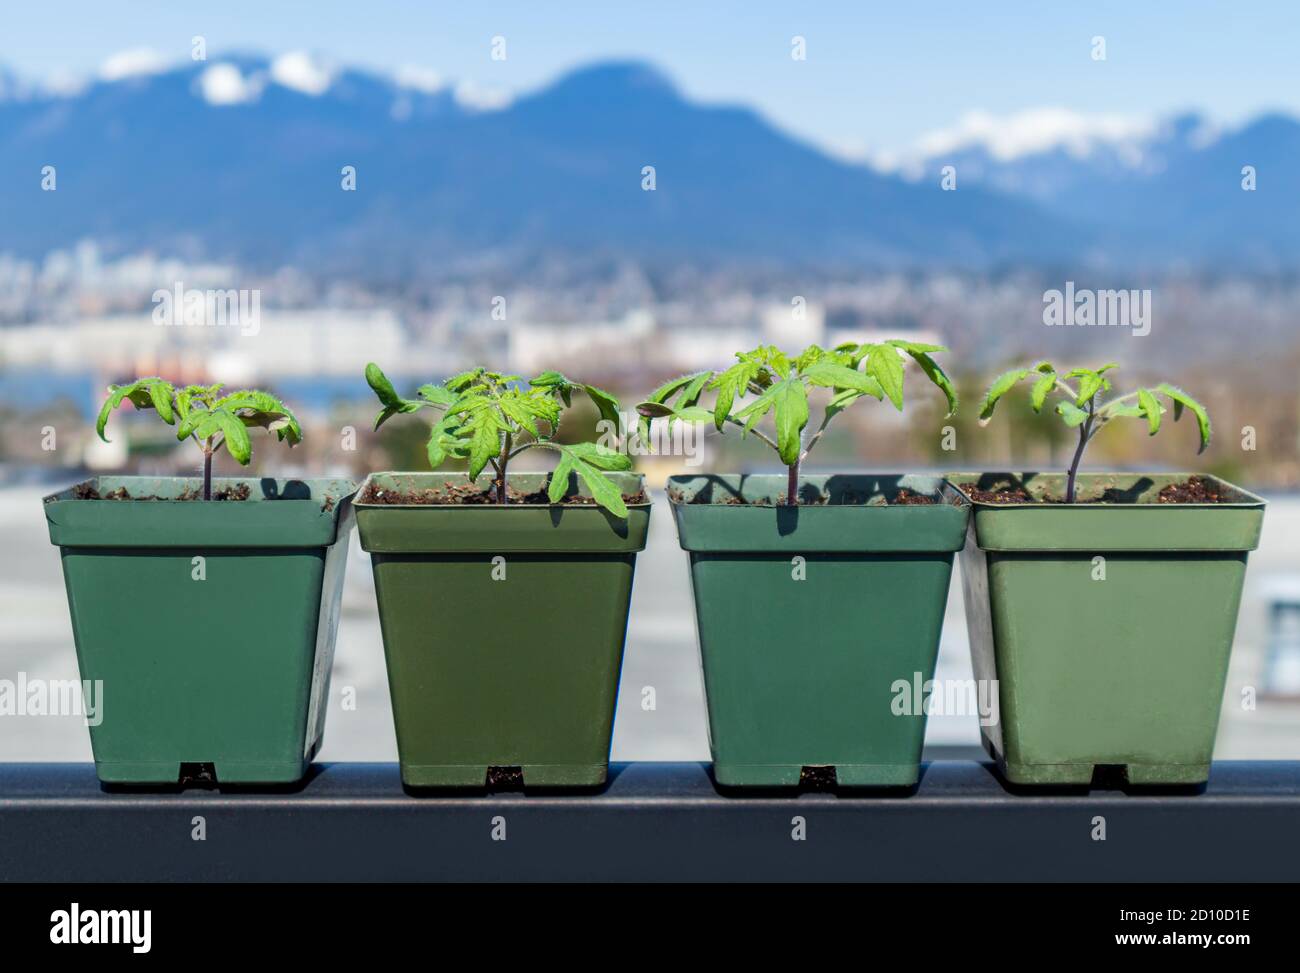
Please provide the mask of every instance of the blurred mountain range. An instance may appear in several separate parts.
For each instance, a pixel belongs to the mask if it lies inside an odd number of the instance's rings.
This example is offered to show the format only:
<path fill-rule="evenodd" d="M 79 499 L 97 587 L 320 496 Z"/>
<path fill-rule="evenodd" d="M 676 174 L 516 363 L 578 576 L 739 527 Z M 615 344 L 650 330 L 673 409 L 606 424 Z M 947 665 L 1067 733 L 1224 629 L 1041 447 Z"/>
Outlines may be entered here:
<path fill-rule="evenodd" d="M 1181 117 L 1125 142 L 1050 148 L 1005 159 L 976 144 L 925 158 L 919 178 L 843 161 L 789 136 L 747 108 L 698 104 L 685 99 L 663 74 L 641 63 L 605 63 L 577 70 L 512 103 L 429 79 L 324 68 L 301 55 L 296 62 L 241 56 L 97 80 L 74 92 L 41 92 L 0 70 L 0 249 L 29 257 L 90 237 L 110 251 L 161 250 L 271 267 L 290 264 L 362 276 L 397 276 L 437 267 L 548 254 L 617 255 L 654 259 L 893 267 L 1078 262 L 1104 266 L 1212 264 L 1271 270 L 1300 263 L 1300 222 L 1283 174 L 1300 151 L 1300 123 L 1282 115 L 1263 116 L 1235 132 L 1212 132 L 1198 116 Z M 942 165 L 957 166 L 958 191 L 940 189 Z M 1256 166 L 1258 191 L 1243 192 L 1241 169 Z M 41 173 L 54 165 L 58 190 L 42 191 Z M 342 190 L 343 167 L 355 166 L 356 191 Z M 654 166 L 654 191 L 643 189 L 646 166 Z"/>
<path fill-rule="evenodd" d="M 938 170 L 941 165 L 954 165 L 965 183 L 1034 202 L 1053 217 L 1080 228 L 1114 257 L 1170 266 L 1209 263 L 1243 269 L 1293 268 L 1300 257 L 1300 200 L 1286 182 L 1295 159 L 1300 156 L 1300 121 L 1282 114 L 1265 114 L 1232 131 L 1219 130 L 1200 114 L 1185 113 L 1152 126 L 1147 131 L 1106 139 L 1069 140 L 1045 149 L 1001 158 L 989 145 L 978 142 L 927 156 L 918 168 Z M 1253 170 L 1255 191 L 1243 190 L 1247 166 Z"/>

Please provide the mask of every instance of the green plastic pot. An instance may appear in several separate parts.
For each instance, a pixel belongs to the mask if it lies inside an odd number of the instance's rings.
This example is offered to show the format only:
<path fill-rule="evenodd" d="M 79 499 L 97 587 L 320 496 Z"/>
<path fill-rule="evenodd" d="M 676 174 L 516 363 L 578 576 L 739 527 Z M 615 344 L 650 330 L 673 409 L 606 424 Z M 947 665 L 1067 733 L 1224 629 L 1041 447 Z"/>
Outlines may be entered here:
<path fill-rule="evenodd" d="M 1123 767 L 1129 784 L 1182 785 L 1203 783 L 1208 776 L 1249 550 L 1257 548 L 1265 504 L 1260 498 L 1211 476 L 1227 503 L 1159 504 L 1155 497 L 1164 486 L 1186 480 L 1191 474 L 1113 474 L 1080 474 L 1076 504 L 974 504 L 968 542 L 960 558 L 975 678 L 996 681 L 1001 721 L 982 728 L 983 743 L 1007 780 L 1016 784 L 1089 784 L 1097 767 Z M 1034 496 L 1064 496 L 1063 474 L 951 474 L 954 486 L 976 481 L 983 490 L 1020 483 Z M 1109 490 L 1110 503 L 1094 502 Z"/>
<path fill-rule="evenodd" d="M 407 787 L 483 787 L 494 768 L 519 769 L 524 787 L 597 786 L 605 782 L 636 554 L 644 548 L 651 504 L 631 504 L 625 521 L 592 504 L 534 505 L 356 505 L 361 544 L 371 554 L 392 699 L 402 778 Z M 385 490 L 427 490 L 466 479 L 437 473 L 375 473 L 362 486 L 363 497 L 372 482 Z M 547 474 L 508 474 L 509 485 L 525 494 L 545 487 Z M 640 475 L 607 474 L 627 495 L 643 489 Z"/>
<path fill-rule="evenodd" d="M 799 482 L 802 503 L 829 497 L 830 504 L 783 507 L 772 502 L 787 490 L 784 475 L 672 477 L 669 494 L 682 548 L 689 552 L 715 779 L 722 786 L 795 786 L 806 768 L 834 768 L 840 786 L 909 786 L 917 782 L 925 724 L 925 708 L 912 705 L 912 687 L 933 677 L 954 555 L 963 543 L 968 516 L 966 501 L 936 478 L 860 475 L 803 477 Z M 933 497 L 933 505 L 885 505 L 904 487 Z M 727 502 L 739 496 L 750 503 Z"/>
<path fill-rule="evenodd" d="M 222 784 L 290 783 L 301 779 L 321 744 L 351 518 L 352 480 L 215 479 L 214 491 L 247 483 L 252 492 L 246 501 L 182 501 L 170 499 L 201 488 L 201 480 L 180 478 L 99 477 L 86 482 L 103 496 L 120 488 L 154 500 L 75 499 L 75 487 L 44 498 L 49 536 L 60 551 L 82 681 L 102 681 L 102 722 L 89 728 L 97 773 L 105 783 L 174 784 L 186 773 L 211 771 Z"/>

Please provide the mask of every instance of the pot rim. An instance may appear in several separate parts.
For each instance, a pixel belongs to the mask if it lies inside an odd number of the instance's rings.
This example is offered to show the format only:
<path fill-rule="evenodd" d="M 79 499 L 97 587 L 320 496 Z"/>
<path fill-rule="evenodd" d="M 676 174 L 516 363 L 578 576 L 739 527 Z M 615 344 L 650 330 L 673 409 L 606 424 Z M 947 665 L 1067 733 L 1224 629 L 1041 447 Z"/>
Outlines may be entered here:
<path fill-rule="evenodd" d="M 468 474 L 460 471 L 443 474 L 438 471 L 385 471 L 371 471 L 358 486 L 353 504 L 357 508 L 365 510 L 475 510 L 479 511 L 494 510 L 510 511 L 527 510 L 537 511 L 557 508 L 574 511 L 604 511 L 598 504 L 541 503 L 479 504 L 448 503 L 442 504 L 421 504 L 411 503 L 391 504 L 362 502 L 361 498 L 367 488 L 376 477 L 437 477 L 445 475 L 449 478 L 444 484 L 451 483 L 455 477 L 468 484 Z M 625 503 L 629 511 L 648 509 L 653 505 L 653 493 L 646 487 L 644 474 L 628 471 L 600 471 L 608 478 L 613 476 L 633 478 L 646 496 L 645 501 Z M 543 486 L 550 474 L 542 471 L 506 472 L 507 483 L 516 482 L 525 477 L 538 477 Z M 486 475 L 481 474 L 476 483 Z"/>
<path fill-rule="evenodd" d="M 940 473 L 855 472 L 800 473 L 797 482 L 802 485 L 815 484 L 820 488 L 826 486 L 826 481 L 838 478 L 847 481 L 895 481 L 896 488 L 913 488 L 924 483 L 927 493 L 936 499 L 937 503 L 912 505 L 881 503 L 858 503 L 796 504 L 796 508 L 802 510 L 921 510 L 951 506 L 968 507 L 972 502 Z M 668 477 L 665 486 L 666 497 L 673 508 L 696 508 L 739 510 L 768 510 L 786 505 L 774 502 L 735 504 L 686 502 L 674 487 L 681 488 L 687 481 L 708 480 L 719 482 L 734 479 L 763 482 L 768 481 L 784 490 L 788 476 L 784 473 L 738 473 L 702 473 L 676 474 Z"/>
<path fill-rule="evenodd" d="M 307 502 L 319 505 L 322 499 L 330 496 L 337 505 L 351 496 L 359 489 L 358 482 L 349 476 L 309 476 L 238 475 L 211 477 L 212 488 L 248 485 L 251 491 L 250 502 L 300 503 Z M 125 485 L 165 484 L 179 486 L 202 487 L 202 476 L 128 475 L 98 473 L 81 479 L 70 485 L 44 496 L 41 502 L 46 506 L 70 502 L 81 503 L 110 503 L 117 507 L 136 504 L 165 505 L 184 503 L 188 507 L 197 501 L 171 497 L 148 499 L 130 497 L 125 500 L 116 499 L 76 497 L 73 492 L 79 487 L 92 484 L 98 487 L 105 481 Z M 267 495 L 268 484 L 287 485 L 297 483 L 321 493 L 303 496 Z M 246 509 L 247 500 L 236 503 L 223 503 L 229 509 Z M 262 497 L 255 496 L 258 490 L 262 490 Z"/>
<path fill-rule="evenodd" d="M 1128 510 L 1145 511 L 1198 509 L 1202 510 L 1261 509 L 1267 505 L 1267 500 L 1214 474 L 1194 471 L 1169 471 L 1165 472 L 1134 470 L 1107 471 L 1103 470 L 1078 473 L 1079 482 L 1107 477 L 1123 480 L 1135 480 L 1144 477 L 1160 477 L 1174 480 L 1195 477 L 1210 481 L 1240 497 L 1233 500 L 1213 502 L 1190 502 L 1178 503 L 1077 501 L 1071 504 L 1036 501 L 1024 503 L 1002 503 L 973 499 L 963 488 L 960 481 L 987 476 L 1002 476 L 1018 479 L 1037 477 L 1065 480 L 1067 473 L 1060 471 L 1025 471 L 986 470 L 966 472 L 954 472 L 943 474 L 944 480 L 976 509 L 1005 511 L 1018 510 Z"/>
<path fill-rule="evenodd" d="M 198 477 L 121 476 L 105 474 L 88 478 L 44 498 L 43 510 L 52 544 L 63 548 L 178 549 L 248 550 L 253 548 L 282 549 L 325 548 L 345 536 L 353 520 L 352 502 L 357 482 L 347 477 L 214 477 L 214 486 L 248 484 L 253 492 L 246 501 L 77 499 L 76 487 L 88 483 L 102 490 L 122 486 L 156 490 L 161 486 L 193 488 L 202 484 Z M 291 484 L 299 485 L 288 496 L 284 493 Z"/>

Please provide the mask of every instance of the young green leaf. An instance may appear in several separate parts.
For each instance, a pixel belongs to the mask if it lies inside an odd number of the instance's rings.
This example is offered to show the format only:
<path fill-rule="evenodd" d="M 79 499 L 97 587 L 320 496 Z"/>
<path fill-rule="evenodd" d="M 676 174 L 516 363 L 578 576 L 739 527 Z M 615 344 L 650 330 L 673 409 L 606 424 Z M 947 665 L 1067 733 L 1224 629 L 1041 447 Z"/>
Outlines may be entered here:
<path fill-rule="evenodd" d="M 703 391 L 712 377 L 712 372 L 701 372 L 682 388 L 673 402 L 673 414 L 668 421 L 669 429 L 677 418 L 681 418 L 682 411 L 695 407 Z"/>
<path fill-rule="evenodd" d="M 755 400 L 735 414 L 733 418 L 737 421 L 744 421 L 742 435 L 746 434 L 751 431 L 764 416 L 772 409 L 775 404 L 778 386 L 771 386 L 758 396 Z"/>
<path fill-rule="evenodd" d="M 428 383 L 419 387 L 416 392 L 422 399 L 435 405 L 449 406 L 455 402 L 458 396 L 445 386 L 432 383 Z"/>
<path fill-rule="evenodd" d="M 865 394 L 854 389 L 845 389 L 836 393 L 827 405 L 825 412 L 827 422 L 836 415 L 846 409 Z M 875 398 L 883 400 L 883 391 Z"/>
<path fill-rule="evenodd" d="M 383 405 L 388 406 L 398 405 L 403 401 L 396 392 L 390 381 L 377 364 L 372 362 L 366 365 L 364 374 L 367 382 L 380 400 Z"/>
<path fill-rule="evenodd" d="M 707 380 L 713 373 L 705 371 L 696 373 L 685 374 L 669 380 L 658 387 L 647 397 L 646 402 L 663 403 L 674 392 L 690 384 L 702 376 Z"/>
<path fill-rule="evenodd" d="M 558 395 L 566 408 L 570 407 L 572 392 L 576 385 L 563 374 L 553 370 L 546 370 L 529 382 L 530 386 L 546 390 Z"/>
<path fill-rule="evenodd" d="M 1088 417 L 1088 412 L 1069 401 L 1062 401 L 1056 405 L 1056 411 L 1064 420 L 1066 425 L 1072 428 L 1081 425 Z"/>
<path fill-rule="evenodd" d="M 1138 390 L 1137 394 L 1139 407 L 1148 420 L 1149 434 L 1153 436 L 1158 432 L 1161 420 L 1162 408 L 1154 395 L 1148 390 L 1144 388 Z"/>
<path fill-rule="evenodd" d="M 456 393 L 463 393 L 476 383 L 485 372 L 484 368 L 480 367 L 459 373 L 448 378 L 443 383 L 446 388 Z"/>
<path fill-rule="evenodd" d="M 885 343 L 910 353 L 929 354 L 940 352 L 947 352 L 950 350 L 945 346 L 915 342 L 903 339 L 887 339 Z"/>
<path fill-rule="evenodd" d="M 421 403 L 405 400 L 398 395 L 390 381 L 376 363 L 368 363 L 365 369 L 365 379 L 380 400 L 383 408 L 376 419 L 374 428 L 378 429 L 383 423 L 396 414 L 414 412 L 420 408 Z"/>
<path fill-rule="evenodd" d="M 449 457 L 464 458 L 468 453 L 469 443 L 455 434 L 460 422 L 460 416 L 449 412 L 443 415 L 433 427 L 426 448 L 427 457 L 431 468 L 437 470 Z"/>
<path fill-rule="evenodd" d="M 1041 374 L 1031 389 L 1031 407 L 1035 413 L 1040 412 L 1048 394 L 1056 387 L 1057 378 L 1055 370 Z"/>
<path fill-rule="evenodd" d="M 889 345 L 875 345 L 868 352 L 866 362 L 866 372 L 875 379 L 898 410 L 903 411 L 903 362 L 897 351 Z"/>
<path fill-rule="evenodd" d="M 650 418 L 671 416 L 674 410 L 665 403 L 669 396 L 700 378 L 706 383 L 711 379 L 713 372 L 700 372 L 679 376 L 664 383 L 650 393 L 646 400 L 636 406 L 636 410 L 639 414 L 638 425 L 639 437 L 642 443 L 650 444 Z M 655 407 L 659 407 L 663 411 L 651 412 Z"/>
<path fill-rule="evenodd" d="M 958 399 L 955 387 L 945 372 L 931 356 L 932 353 L 949 351 L 944 346 L 923 344 L 893 339 L 885 343 L 904 350 L 916 362 L 928 379 L 944 393 L 947 404 L 946 418 L 955 414 L 958 406 Z"/>
<path fill-rule="evenodd" d="M 500 397 L 497 403 L 506 417 L 535 437 L 540 435 L 534 419 L 534 413 L 516 392 L 507 392 Z"/>
<path fill-rule="evenodd" d="M 636 411 L 643 417 L 647 419 L 659 418 L 671 416 L 675 414 L 673 407 L 662 402 L 650 401 L 640 402 L 636 407 Z"/>
<path fill-rule="evenodd" d="M 632 461 L 629 456 L 600 444 L 591 442 L 581 442 L 562 446 L 560 451 L 600 469 L 611 471 L 626 471 L 632 469 Z"/>
<path fill-rule="evenodd" d="M 713 420 L 713 414 L 706 409 L 698 406 L 691 406 L 685 408 L 677 409 L 673 409 L 671 413 L 670 422 L 674 420 L 678 420 L 686 422 L 707 422 Z"/>
<path fill-rule="evenodd" d="M 731 412 L 736 399 L 744 395 L 763 370 L 763 366 L 757 361 L 741 354 L 740 361 L 712 379 L 709 386 L 717 391 L 714 412 L 715 428 L 721 431 Z M 733 418 L 741 419 L 739 415 Z"/>
<path fill-rule="evenodd" d="M 1008 371 L 999 376 L 993 383 L 987 391 L 979 415 L 980 420 L 987 422 L 992 416 L 998 401 L 1018 383 L 1030 374 L 1031 369 L 1023 368 Z"/>
<path fill-rule="evenodd" d="M 620 421 L 620 409 L 616 398 L 610 393 L 591 385 L 582 386 L 589 397 L 597 407 L 601 420 L 612 424 L 615 429 L 619 429 Z"/>
<path fill-rule="evenodd" d="M 574 468 L 574 459 L 568 450 L 561 450 L 560 459 L 551 476 L 548 486 L 548 498 L 552 504 L 560 504 L 565 498 L 568 491 L 570 476 Z"/>
<path fill-rule="evenodd" d="M 469 434 L 469 477 L 472 481 L 477 478 L 490 460 L 495 459 L 501 448 L 501 437 L 502 429 L 494 409 L 480 409 L 473 414 L 463 429 Z"/>
<path fill-rule="evenodd" d="M 1177 421 L 1181 416 L 1184 407 L 1191 411 L 1196 418 L 1200 437 L 1200 446 L 1198 452 L 1203 452 L 1209 445 L 1211 438 L 1211 428 L 1209 416 L 1203 405 L 1181 389 L 1168 383 L 1158 385 L 1157 390 L 1170 398 L 1174 405 L 1174 420 Z"/>
<path fill-rule="evenodd" d="M 113 385 L 108 388 L 109 395 L 101 408 L 96 425 L 96 432 L 100 439 L 106 442 L 110 442 L 105 434 L 106 424 L 112 411 L 118 408 L 132 386 L 119 386 Z"/>
<path fill-rule="evenodd" d="M 802 380 L 796 376 L 786 379 L 777 385 L 773 386 L 776 430 L 779 455 L 787 467 L 798 463 L 802 449 L 802 432 L 808 421 L 809 413 L 806 388 Z"/>
<path fill-rule="evenodd" d="M 551 388 L 572 387 L 573 383 L 560 372 L 553 370 L 547 370 L 530 380 L 530 385 L 539 388 Z"/>
<path fill-rule="evenodd" d="M 175 418 L 172 403 L 175 391 L 171 383 L 159 379 L 155 379 L 148 382 L 148 390 L 151 404 L 156 410 L 163 421 L 170 425 L 175 423 Z"/>
<path fill-rule="evenodd" d="M 873 377 L 848 366 L 831 361 L 823 361 L 812 365 L 803 371 L 803 375 L 812 385 L 854 391 L 872 395 L 878 399 L 883 399 L 885 393 L 879 382 Z"/>
<path fill-rule="evenodd" d="M 1079 374 L 1080 378 L 1075 404 L 1081 408 L 1094 398 L 1099 392 L 1110 388 L 1110 382 L 1097 372 L 1084 369 L 1076 369 L 1071 375 Z"/>
<path fill-rule="evenodd" d="M 251 444 L 246 427 L 242 421 L 231 413 L 224 410 L 219 410 L 212 413 L 223 435 L 223 443 L 230 455 L 241 465 L 247 466 L 251 458 Z"/>
<path fill-rule="evenodd" d="M 265 428 L 270 432 L 275 432 L 279 441 L 287 441 L 290 446 L 296 445 L 302 438 L 301 427 L 291 410 L 272 394 L 258 390 L 242 390 L 220 398 L 211 405 L 212 410 L 225 410 L 237 416 L 245 426 Z"/>
<path fill-rule="evenodd" d="M 581 481 L 585 484 L 596 503 L 620 518 L 627 518 L 628 511 L 619 488 L 594 467 L 579 458 L 572 457 L 573 470 Z"/>

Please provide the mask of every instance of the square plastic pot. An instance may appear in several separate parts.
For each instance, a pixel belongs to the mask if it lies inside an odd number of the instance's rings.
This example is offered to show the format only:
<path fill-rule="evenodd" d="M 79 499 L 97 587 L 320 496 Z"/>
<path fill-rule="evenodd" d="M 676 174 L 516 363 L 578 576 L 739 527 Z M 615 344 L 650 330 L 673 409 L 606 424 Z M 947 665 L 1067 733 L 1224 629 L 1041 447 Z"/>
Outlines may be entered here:
<path fill-rule="evenodd" d="M 390 505 L 357 503 L 361 546 L 371 554 L 389 678 L 403 783 L 410 787 L 483 787 L 492 768 L 518 768 L 525 787 L 597 786 L 605 782 L 636 555 L 644 548 L 651 504 L 631 504 L 625 521 L 592 504 L 532 505 Z M 463 476 L 422 473 L 375 473 L 362 486 L 363 497 L 372 482 L 387 490 L 425 490 L 465 481 Z M 508 474 L 509 485 L 525 494 L 545 487 L 548 474 Z M 643 479 L 631 474 L 607 474 L 626 495 L 640 492 Z"/>
<path fill-rule="evenodd" d="M 954 556 L 963 543 L 969 511 L 964 499 L 936 478 L 862 475 L 805 477 L 800 480 L 801 505 L 789 508 L 772 503 L 787 489 L 785 475 L 671 477 L 669 493 L 682 547 L 689 553 L 715 779 L 722 786 L 796 786 L 805 768 L 833 768 L 840 786 L 908 786 L 917 782 L 926 721 L 924 708 L 913 705 L 912 687 L 933 677 Z M 930 505 L 886 505 L 904 487 L 933 498 Z"/>
<path fill-rule="evenodd" d="M 968 541 L 960 557 L 974 671 L 978 680 L 997 680 L 1000 724 L 982 727 L 984 745 L 1008 781 L 1016 784 L 1087 785 L 1098 766 L 1122 767 L 1131 785 L 1185 785 L 1203 783 L 1208 777 L 1249 550 L 1258 546 L 1265 502 L 1250 493 L 1212 477 L 1226 503 L 1161 504 L 1156 497 L 1164 486 L 1186 480 L 1191 474 L 1081 474 L 1076 503 L 974 504 Z M 1019 483 L 1035 496 L 1064 496 L 1064 474 L 951 474 L 955 487 L 976 481 L 983 490 Z"/>
<path fill-rule="evenodd" d="M 247 483 L 251 495 L 244 501 L 186 501 L 171 499 L 202 487 L 196 478 L 99 477 L 86 482 L 103 497 L 121 488 L 150 500 L 77 499 L 75 487 L 44 498 L 51 543 L 59 546 L 82 681 L 102 682 L 100 723 L 89 727 L 97 772 L 103 783 L 176 784 L 185 765 L 208 765 L 221 784 L 291 783 L 303 777 L 322 740 L 355 483 L 339 479 L 215 479 L 214 491 Z"/>

